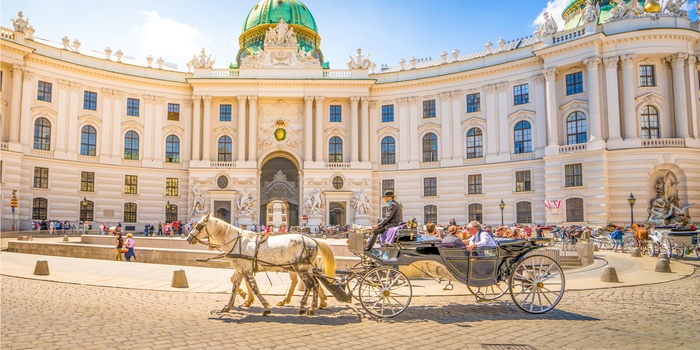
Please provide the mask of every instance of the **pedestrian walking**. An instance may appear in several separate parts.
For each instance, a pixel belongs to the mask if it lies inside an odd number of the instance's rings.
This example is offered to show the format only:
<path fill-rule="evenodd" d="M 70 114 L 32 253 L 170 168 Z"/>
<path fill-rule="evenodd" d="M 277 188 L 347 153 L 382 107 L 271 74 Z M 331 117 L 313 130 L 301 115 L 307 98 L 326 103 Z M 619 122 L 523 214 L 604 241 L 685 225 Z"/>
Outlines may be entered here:
<path fill-rule="evenodd" d="M 135 254 L 134 250 L 135 242 L 132 233 L 127 233 L 127 238 L 125 243 L 127 250 L 127 251 L 124 255 L 125 258 L 127 262 L 130 262 L 132 257 L 135 261 Z"/>
<path fill-rule="evenodd" d="M 124 241 L 123 239 L 120 231 L 117 231 L 116 235 L 115 258 L 116 261 L 123 261 L 122 254 L 122 249 L 124 246 Z"/>
<path fill-rule="evenodd" d="M 157 235 L 159 236 L 163 234 L 163 227 L 162 222 L 159 221 L 158 226 L 158 231 Z"/>

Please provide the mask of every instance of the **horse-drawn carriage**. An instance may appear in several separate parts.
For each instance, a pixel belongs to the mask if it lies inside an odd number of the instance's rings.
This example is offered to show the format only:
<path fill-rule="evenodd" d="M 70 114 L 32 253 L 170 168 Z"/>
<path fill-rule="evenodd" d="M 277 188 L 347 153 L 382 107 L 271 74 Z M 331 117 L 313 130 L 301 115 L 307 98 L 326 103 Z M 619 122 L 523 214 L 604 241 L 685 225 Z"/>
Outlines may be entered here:
<path fill-rule="evenodd" d="M 191 244 L 203 243 L 222 252 L 219 257 L 227 257 L 236 272 L 232 278 L 233 288 L 231 299 L 223 311 L 228 311 L 232 307 L 242 278 L 252 285 L 252 290 L 265 307 L 264 316 L 270 313 L 269 305 L 260 294 L 252 276 L 259 266 L 281 268 L 297 273 L 306 286 L 306 290 L 302 298 L 300 314 L 313 314 L 317 305 L 317 296 L 320 281 L 340 302 L 350 302 L 354 297 L 368 313 L 376 317 L 388 318 L 401 314 L 409 306 L 412 296 L 411 281 L 398 267 L 427 262 L 442 268 L 435 269 L 439 275 L 465 284 L 478 300 L 495 300 L 509 292 L 514 303 L 523 311 L 535 314 L 544 313 L 554 308 L 562 298 L 565 286 L 563 270 L 555 260 L 546 256 L 534 254 L 536 249 L 543 247 L 549 239 L 524 239 L 500 241 L 498 247 L 467 250 L 463 244 L 443 244 L 438 240 L 421 240 L 416 229 L 400 230 L 393 241 L 369 252 L 363 250 L 366 232 L 350 232 L 348 249 L 362 259 L 356 266 L 348 270 L 337 270 L 328 245 L 322 241 L 304 235 L 286 235 L 270 236 L 266 241 L 261 237 L 206 216 L 197 225 L 187 238 Z M 323 270 L 316 267 L 316 253 L 322 254 Z M 314 293 L 311 308 L 307 309 L 306 302 L 310 292 Z"/>
<path fill-rule="evenodd" d="M 650 235 L 655 245 L 659 247 L 658 251 L 665 250 L 669 257 L 682 257 L 686 254 L 695 253 L 696 257 L 700 259 L 700 230 L 688 228 L 668 227 L 655 227 Z"/>

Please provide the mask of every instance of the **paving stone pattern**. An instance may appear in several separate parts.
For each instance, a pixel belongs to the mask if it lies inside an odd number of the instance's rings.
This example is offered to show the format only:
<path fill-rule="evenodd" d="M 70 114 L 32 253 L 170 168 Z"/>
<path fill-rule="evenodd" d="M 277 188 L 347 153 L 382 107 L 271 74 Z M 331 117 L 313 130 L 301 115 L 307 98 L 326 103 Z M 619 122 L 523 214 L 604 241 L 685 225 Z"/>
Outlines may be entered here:
<path fill-rule="evenodd" d="M 697 349 L 700 325 L 700 274 L 696 268 L 695 274 L 681 280 L 653 285 L 567 292 L 556 309 L 544 315 L 529 315 L 519 310 L 506 295 L 501 302 L 477 303 L 470 297 L 415 297 L 406 312 L 392 320 L 375 320 L 364 315 L 361 306 L 330 302 L 330 307 L 314 316 L 298 316 L 298 298 L 293 299 L 297 306 L 274 307 L 272 316 L 263 317 L 259 305 L 248 309 L 235 308 L 232 313 L 220 315 L 210 311 L 220 309 L 227 301 L 229 296 L 221 294 L 151 291 L 90 286 L 34 280 L 3 276 L 2 285 L 0 349 L 271 349 L 484 349 Z M 276 302 L 279 297 L 269 297 L 267 301 Z"/>

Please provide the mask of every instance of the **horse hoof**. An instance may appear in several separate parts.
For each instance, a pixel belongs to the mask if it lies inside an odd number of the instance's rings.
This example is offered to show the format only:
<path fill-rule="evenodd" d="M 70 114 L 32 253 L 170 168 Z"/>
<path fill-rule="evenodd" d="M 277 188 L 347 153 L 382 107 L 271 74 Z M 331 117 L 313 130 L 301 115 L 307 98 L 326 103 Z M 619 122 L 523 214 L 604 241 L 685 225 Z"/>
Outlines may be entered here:
<path fill-rule="evenodd" d="M 306 313 L 307 316 L 314 316 L 315 314 L 316 313 L 312 310 L 308 310 Z"/>
<path fill-rule="evenodd" d="M 263 316 L 269 316 L 271 314 L 271 310 L 266 310 L 263 312 Z"/>
<path fill-rule="evenodd" d="M 223 308 L 220 312 L 222 313 L 226 313 L 230 312 L 230 308 L 228 307 Z"/>
<path fill-rule="evenodd" d="M 244 302 L 246 303 L 242 304 L 242 307 L 248 308 L 249 307 L 252 305 L 252 302 Z"/>
<path fill-rule="evenodd" d="M 321 302 L 319 306 L 319 309 L 325 309 L 327 307 L 327 303 L 325 302 Z"/>
<path fill-rule="evenodd" d="M 285 306 L 286 303 L 283 301 L 281 301 L 279 302 L 275 305 L 280 307 L 282 306 Z"/>
<path fill-rule="evenodd" d="M 305 310 L 300 310 L 299 313 L 299 315 L 304 315 L 308 312 Z"/>

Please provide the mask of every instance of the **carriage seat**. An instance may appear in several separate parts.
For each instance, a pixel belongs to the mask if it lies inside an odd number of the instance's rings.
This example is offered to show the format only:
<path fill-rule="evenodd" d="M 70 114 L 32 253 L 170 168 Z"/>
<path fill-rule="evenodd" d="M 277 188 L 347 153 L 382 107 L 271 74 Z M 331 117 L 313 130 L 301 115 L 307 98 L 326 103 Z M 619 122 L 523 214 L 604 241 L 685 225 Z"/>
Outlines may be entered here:
<path fill-rule="evenodd" d="M 418 231 L 414 229 L 399 229 L 396 235 L 396 239 L 394 240 L 403 242 L 404 241 L 414 241 L 418 239 Z"/>

